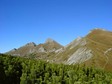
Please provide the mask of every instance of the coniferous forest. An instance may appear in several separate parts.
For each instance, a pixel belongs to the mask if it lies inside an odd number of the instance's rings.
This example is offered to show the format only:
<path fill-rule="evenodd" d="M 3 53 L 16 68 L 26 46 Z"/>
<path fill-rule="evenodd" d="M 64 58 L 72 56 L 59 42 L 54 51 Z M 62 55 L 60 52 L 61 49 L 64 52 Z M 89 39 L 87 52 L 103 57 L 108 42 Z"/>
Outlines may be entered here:
<path fill-rule="evenodd" d="M 112 74 L 111 72 L 103 71 L 103 70 L 92 67 L 87 67 L 83 65 L 69 65 L 57 64 L 49 63 L 44 61 L 31 59 L 25 58 L 17 57 L 6 55 L 1 54 L 0 57 L 0 84 L 112 84 Z"/>

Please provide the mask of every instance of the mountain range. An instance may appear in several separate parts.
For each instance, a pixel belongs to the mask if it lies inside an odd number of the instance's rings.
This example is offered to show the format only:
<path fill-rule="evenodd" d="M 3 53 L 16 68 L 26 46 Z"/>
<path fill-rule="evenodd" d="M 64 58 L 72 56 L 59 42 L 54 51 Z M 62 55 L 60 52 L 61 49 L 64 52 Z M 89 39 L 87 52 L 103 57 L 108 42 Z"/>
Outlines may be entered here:
<path fill-rule="evenodd" d="M 31 58 L 39 60 L 39 59 L 44 60 L 50 62 L 57 63 L 70 64 L 68 65 L 75 64 L 85 64 L 87 66 L 93 66 L 107 70 L 112 70 L 112 32 L 102 29 L 93 29 L 84 37 L 79 37 L 67 45 L 65 46 L 63 46 L 57 42 L 52 39 L 48 38 L 45 42 L 45 43 L 38 44 L 38 45 L 33 42 L 27 44 L 17 49 L 15 47 L 14 49 L 7 52 L 4 54 L 9 54 L 15 56 L 19 56 L 24 57 Z"/>

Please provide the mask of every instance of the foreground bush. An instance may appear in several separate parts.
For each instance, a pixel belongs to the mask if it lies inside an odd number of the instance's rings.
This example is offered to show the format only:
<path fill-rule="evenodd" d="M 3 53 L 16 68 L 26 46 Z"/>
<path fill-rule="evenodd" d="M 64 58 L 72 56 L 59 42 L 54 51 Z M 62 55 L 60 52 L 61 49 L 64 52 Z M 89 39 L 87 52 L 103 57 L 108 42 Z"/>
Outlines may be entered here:
<path fill-rule="evenodd" d="M 76 65 L 72 65 L 54 64 L 43 61 L 36 60 L 23 58 L 10 56 L 1 54 L 0 57 L 0 84 L 112 84 L 112 73 L 107 72 L 99 69 L 95 69 L 94 67 L 88 67 Z"/>

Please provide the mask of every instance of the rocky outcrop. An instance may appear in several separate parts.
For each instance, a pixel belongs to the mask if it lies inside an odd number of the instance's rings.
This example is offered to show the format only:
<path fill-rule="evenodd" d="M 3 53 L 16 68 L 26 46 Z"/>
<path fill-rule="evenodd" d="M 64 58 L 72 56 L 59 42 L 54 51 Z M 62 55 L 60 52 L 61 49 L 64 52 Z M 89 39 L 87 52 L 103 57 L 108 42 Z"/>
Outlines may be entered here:
<path fill-rule="evenodd" d="M 54 40 L 50 38 L 49 38 L 44 42 L 46 43 L 50 43 L 54 42 Z"/>
<path fill-rule="evenodd" d="M 24 46 L 35 46 L 37 45 L 33 42 L 29 42 L 31 43 L 28 43 Z"/>
<path fill-rule="evenodd" d="M 40 47 L 37 52 L 46 52 L 44 48 L 45 47 Z"/>
<path fill-rule="evenodd" d="M 80 47 L 82 48 L 77 49 L 77 51 L 73 53 L 67 61 L 66 64 L 71 64 L 80 63 L 84 62 L 88 60 L 93 56 L 91 52 L 92 50 L 89 49 L 85 47 Z"/>

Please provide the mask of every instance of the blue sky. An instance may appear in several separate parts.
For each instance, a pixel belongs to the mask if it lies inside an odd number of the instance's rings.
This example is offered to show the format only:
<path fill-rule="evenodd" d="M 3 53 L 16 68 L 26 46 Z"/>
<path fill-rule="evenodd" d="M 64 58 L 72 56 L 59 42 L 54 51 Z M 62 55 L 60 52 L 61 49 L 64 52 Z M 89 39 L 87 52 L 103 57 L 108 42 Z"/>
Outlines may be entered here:
<path fill-rule="evenodd" d="M 61 44 L 64 45 L 68 44 L 70 42 L 79 36 L 85 36 L 91 29 L 96 28 L 104 28 L 104 29 L 112 31 L 112 0 L 0 0 L 0 52 L 2 52 L 2 53 L 10 50 L 14 48 L 17 48 L 29 42 L 35 42 L 36 44 L 43 43 L 47 38 L 51 38 L 55 40 Z"/>

